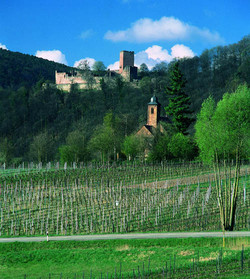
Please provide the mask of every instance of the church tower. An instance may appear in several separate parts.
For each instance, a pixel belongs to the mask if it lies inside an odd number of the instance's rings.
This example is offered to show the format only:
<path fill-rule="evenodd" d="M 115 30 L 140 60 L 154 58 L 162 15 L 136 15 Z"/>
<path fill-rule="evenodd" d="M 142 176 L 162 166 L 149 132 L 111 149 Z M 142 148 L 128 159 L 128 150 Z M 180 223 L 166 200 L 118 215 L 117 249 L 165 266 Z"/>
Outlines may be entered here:
<path fill-rule="evenodd" d="M 157 128 L 157 125 L 160 119 L 160 105 L 156 96 L 153 96 L 148 104 L 147 124 L 147 125 L 152 126 L 155 128 Z"/>

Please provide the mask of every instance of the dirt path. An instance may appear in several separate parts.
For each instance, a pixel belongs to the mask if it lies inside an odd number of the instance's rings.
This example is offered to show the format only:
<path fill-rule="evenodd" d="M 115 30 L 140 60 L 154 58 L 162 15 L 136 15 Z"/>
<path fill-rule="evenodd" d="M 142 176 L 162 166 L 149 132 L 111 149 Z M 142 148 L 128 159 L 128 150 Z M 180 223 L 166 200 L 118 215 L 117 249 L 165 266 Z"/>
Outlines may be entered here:
<path fill-rule="evenodd" d="M 214 181 L 214 176 L 213 172 L 208 174 L 204 174 L 193 176 L 184 177 L 159 181 L 151 182 L 147 183 L 143 183 L 143 187 L 148 188 L 148 187 L 153 188 L 168 188 L 173 187 L 177 185 L 190 185 L 199 183 L 203 183 L 211 181 Z M 241 169 L 241 176 L 249 175 L 250 173 L 250 168 L 243 168 L 245 169 Z M 127 187 L 134 187 L 132 188 L 142 187 L 142 184 L 135 184 L 137 185 L 132 185 Z M 234 175 L 234 171 L 231 171 L 232 176 Z M 225 176 L 223 173 L 222 178 L 223 180 Z"/>

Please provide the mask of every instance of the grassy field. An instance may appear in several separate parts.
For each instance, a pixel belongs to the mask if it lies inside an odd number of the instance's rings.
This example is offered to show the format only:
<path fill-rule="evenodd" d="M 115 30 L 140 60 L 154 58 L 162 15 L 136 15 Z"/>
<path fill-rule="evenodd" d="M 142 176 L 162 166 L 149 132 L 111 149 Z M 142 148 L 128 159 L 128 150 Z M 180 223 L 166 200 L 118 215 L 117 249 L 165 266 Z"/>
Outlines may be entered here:
<path fill-rule="evenodd" d="M 24 278 L 25 273 L 28 278 L 60 278 L 62 273 L 62 278 L 83 278 L 83 272 L 86 278 L 100 278 L 101 274 L 107 279 L 107 272 L 111 279 L 111 275 L 122 273 L 124 277 L 137 272 L 139 267 L 140 273 L 144 270 L 145 274 L 149 269 L 156 278 L 160 268 L 167 266 L 169 275 L 175 271 L 176 277 L 186 271 L 189 276 L 190 268 L 196 270 L 198 265 L 200 275 L 205 270 L 216 271 L 216 262 L 219 256 L 221 259 L 220 270 L 227 269 L 233 274 L 238 274 L 244 276 L 241 273 L 240 257 L 242 249 L 242 245 L 244 245 L 244 256 L 245 276 L 250 267 L 250 238 L 240 238 L 226 239 L 226 247 L 222 249 L 222 239 L 216 238 L 199 238 L 197 239 L 170 239 L 148 240 L 120 240 L 100 241 L 78 242 L 74 241 L 56 242 L 24 243 L 8 243 L 0 244 L 0 278 Z"/>

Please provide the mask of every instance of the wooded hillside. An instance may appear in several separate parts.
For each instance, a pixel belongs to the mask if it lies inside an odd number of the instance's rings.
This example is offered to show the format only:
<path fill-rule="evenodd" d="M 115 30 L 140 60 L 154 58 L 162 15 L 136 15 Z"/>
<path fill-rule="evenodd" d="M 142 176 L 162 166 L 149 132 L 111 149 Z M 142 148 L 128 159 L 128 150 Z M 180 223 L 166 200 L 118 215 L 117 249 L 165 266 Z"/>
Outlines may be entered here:
<path fill-rule="evenodd" d="M 147 105 L 152 95 L 156 94 L 163 109 L 168 103 L 166 88 L 169 84 L 169 77 L 174 62 L 169 64 L 163 63 L 158 64 L 150 72 L 142 66 L 139 70 L 139 80 L 136 85 L 123 81 L 120 77 L 109 80 L 104 80 L 100 90 L 89 89 L 80 92 L 72 86 L 71 92 L 66 93 L 49 86 L 43 87 L 44 81 L 48 80 L 54 82 L 54 71 L 69 71 L 70 67 L 32 56 L 0 49 L 0 161 L 21 160 L 50 160 L 59 159 L 59 147 L 67 142 L 67 137 L 77 130 L 83 137 L 86 145 L 96 130 L 100 129 L 105 115 L 110 111 L 117 119 L 116 128 L 121 140 L 126 136 L 137 130 L 146 120 Z M 205 51 L 198 57 L 180 60 L 179 64 L 186 81 L 185 91 L 190 97 L 192 110 L 194 119 L 201 106 L 202 102 L 211 94 L 217 102 L 225 92 L 233 92 L 241 84 L 245 83 L 250 86 L 250 36 L 246 36 L 239 42 L 228 46 L 218 47 Z M 188 131 L 192 133 L 192 126 Z M 44 155 L 39 157 L 38 152 Z M 164 108 L 161 113 L 164 115 Z"/>

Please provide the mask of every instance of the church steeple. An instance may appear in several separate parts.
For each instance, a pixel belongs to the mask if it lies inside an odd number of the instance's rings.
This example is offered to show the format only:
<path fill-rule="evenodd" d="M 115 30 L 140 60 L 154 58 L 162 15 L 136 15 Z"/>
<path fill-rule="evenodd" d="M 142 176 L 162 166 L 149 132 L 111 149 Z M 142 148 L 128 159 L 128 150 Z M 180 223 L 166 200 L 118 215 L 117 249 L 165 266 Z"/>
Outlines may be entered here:
<path fill-rule="evenodd" d="M 154 95 L 151 99 L 149 103 L 148 104 L 148 110 L 147 121 L 147 125 L 152 126 L 155 128 L 157 128 L 157 125 L 160 119 L 160 105 L 156 96 Z"/>

